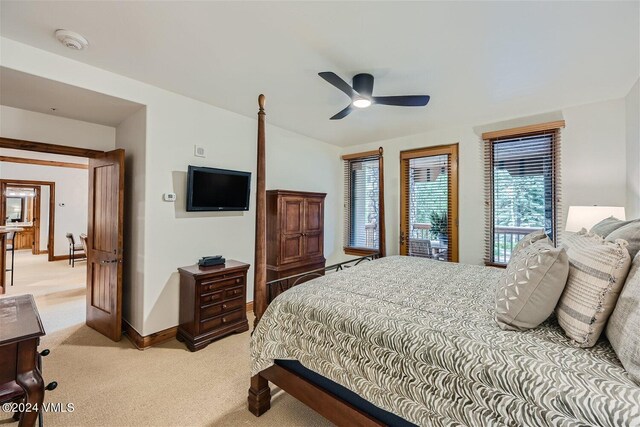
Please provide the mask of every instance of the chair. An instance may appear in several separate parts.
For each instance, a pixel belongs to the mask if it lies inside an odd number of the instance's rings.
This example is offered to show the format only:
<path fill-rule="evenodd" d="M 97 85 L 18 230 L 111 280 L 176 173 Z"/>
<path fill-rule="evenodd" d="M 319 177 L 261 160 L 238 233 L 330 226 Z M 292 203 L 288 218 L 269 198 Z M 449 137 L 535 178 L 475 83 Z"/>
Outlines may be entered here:
<path fill-rule="evenodd" d="M 14 284 L 14 268 L 15 264 L 14 260 L 15 256 L 15 237 L 16 233 L 17 232 L 13 231 L 6 234 L 6 251 L 11 253 L 11 268 L 6 270 L 7 272 L 11 272 L 11 278 L 10 283 L 12 287 Z"/>
<path fill-rule="evenodd" d="M 423 257 L 428 258 L 432 258 L 432 248 L 430 240 L 426 239 L 416 239 L 410 238 L 409 241 L 410 246 L 409 250 L 411 256 Z"/>
<path fill-rule="evenodd" d="M 69 265 L 75 268 L 75 254 L 77 253 L 84 254 L 86 258 L 86 253 L 82 244 L 76 244 L 75 239 L 72 233 L 66 233 L 66 236 L 69 242 Z"/>

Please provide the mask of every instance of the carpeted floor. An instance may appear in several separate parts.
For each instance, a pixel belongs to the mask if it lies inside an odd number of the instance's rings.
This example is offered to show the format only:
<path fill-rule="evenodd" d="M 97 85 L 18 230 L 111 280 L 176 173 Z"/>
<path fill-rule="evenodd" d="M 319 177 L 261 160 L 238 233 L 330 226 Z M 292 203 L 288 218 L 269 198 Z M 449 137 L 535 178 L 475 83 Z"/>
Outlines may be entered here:
<path fill-rule="evenodd" d="M 84 289 L 86 281 L 86 261 L 77 261 L 73 268 L 69 265 L 67 260 L 49 262 L 47 254 L 33 255 L 30 250 L 16 250 L 15 254 L 14 267 L 14 285 L 10 286 L 11 273 L 6 273 L 7 295 L 12 295 L 28 293 L 37 296 L 72 290 Z M 7 268 L 10 268 L 11 256 L 8 251 L 7 256 Z"/>
<path fill-rule="evenodd" d="M 247 411 L 246 402 L 249 379 L 248 333 L 230 336 L 214 343 L 199 352 L 192 353 L 176 340 L 142 351 L 136 350 L 126 337 L 116 344 L 85 325 L 77 319 L 84 319 L 84 293 L 70 292 L 36 299 L 48 334 L 42 340 L 41 349 L 50 348 L 52 353 L 44 359 L 44 382 L 55 380 L 59 383 L 58 389 L 46 393 L 46 402 L 74 403 L 73 413 L 45 413 L 45 426 L 228 426 L 249 425 L 282 426 L 319 426 L 330 425 L 326 420 L 290 396 L 272 387 L 272 409 L 258 419 Z M 18 425 L 9 423 L 6 414 L 0 414 L 0 425 Z"/>
<path fill-rule="evenodd" d="M 52 349 L 51 355 L 45 359 L 45 381 L 57 380 L 60 386 L 54 391 L 47 393 L 47 400 L 52 402 L 73 403 L 76 411 L 65 414 L 46 414 L 46 426 L 93 425 L 133 426 L 224 425 L 327 425 L 321 417 L 291 397 L 281 392 L 272 401 L 273 408 L 260 418 L 256 418 L 246 410 L 246 399 L 249 379 L 248 346 L 249 333 L 227 337 L 194 354 L 187 351 L 181 343 L 174 341 L 143 351 L 136 350 L 127 339 L 114 343 L 86 326 L 76 326 L 53 334 L 43 340 L 43 346 Z"/>

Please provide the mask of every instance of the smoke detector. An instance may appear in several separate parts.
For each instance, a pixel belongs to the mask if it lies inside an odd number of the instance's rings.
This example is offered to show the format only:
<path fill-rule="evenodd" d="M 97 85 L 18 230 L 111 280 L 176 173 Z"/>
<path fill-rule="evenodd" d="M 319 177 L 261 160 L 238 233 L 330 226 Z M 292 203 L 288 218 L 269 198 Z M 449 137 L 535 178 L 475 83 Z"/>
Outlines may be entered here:
<path fill-rule="evenodd" d="M 63 29 L 57 29 L 55 33 L 56 38 L 64 45 L 69 48 L 75 50 L 82 50 L 88 46 L 88 41 L 81 35 L 75 32 Z"/>

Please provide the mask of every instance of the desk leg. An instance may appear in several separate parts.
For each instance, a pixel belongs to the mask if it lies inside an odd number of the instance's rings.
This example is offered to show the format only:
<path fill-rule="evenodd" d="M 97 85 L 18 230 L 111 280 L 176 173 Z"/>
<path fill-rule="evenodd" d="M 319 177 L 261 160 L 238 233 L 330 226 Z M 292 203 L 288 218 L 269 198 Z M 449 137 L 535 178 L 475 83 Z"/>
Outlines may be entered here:
<path fill-rule="evenodd" d="M 24 341 L 19 343 L 18 352 L 18 373 L 15 381 L 22 387 L 25 392 L 25 403 L 32 408 L 36 405 L 39 410 L 44 400 L 44 382 L 42 377 L 36 366 L 38 339 Z M 29 411 L 21 414 L 19 422 L 19 427 L 31 427 L 35 425 L 38 415 L 38 411 Z"/>

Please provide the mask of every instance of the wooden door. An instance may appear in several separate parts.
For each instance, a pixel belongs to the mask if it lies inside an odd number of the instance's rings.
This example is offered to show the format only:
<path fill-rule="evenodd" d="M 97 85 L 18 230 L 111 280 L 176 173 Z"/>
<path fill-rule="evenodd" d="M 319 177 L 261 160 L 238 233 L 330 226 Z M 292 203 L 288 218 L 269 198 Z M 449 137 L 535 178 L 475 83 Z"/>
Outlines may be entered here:
<path fill-rule="evenodd" d="M 41 203 L 41 186 L 37 186 L 39 187 L 34 187 L 35 191 L 33 221 L 34 237 L 32 247 L 32 254 L 36 255 L 40 254 L 40 225 Z"/>
<path fill-rule="evenodd" d="M 294 262 L 299 260 L 304 256 L 303 241 L 304 213 L 304 199 L 300 197 L 293 197 L 285 196 L 281 198 L 281 235 L 280 264 Z"/>
<path fill-rule="evenodd" d="M 303 234 L 304 246 L 304 256 L 309 257 L 323 256 L 323 215 L 324 213 L 323 198 L 306 198 L 304 202 L 304 226 L 302 234 Z"/>
<path fill-rule="evenodd" d="M 458 144 L 445 145 L 401 152 L 400 158 L 401 164 L 401 205 L 400 254 L 404 255 L 424 257 L 442 261 L 458 262 Z"/>
<path fill-rule="evenodd" d="M 89 160 L 89 208 L 87 249 L 87 325 L 113 340 L 118 341 L 121 337 L 122 298 L 123 222 L 124 183 L 124 150 L 118 149 Z"/>

